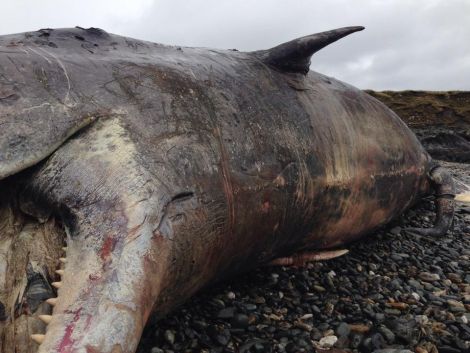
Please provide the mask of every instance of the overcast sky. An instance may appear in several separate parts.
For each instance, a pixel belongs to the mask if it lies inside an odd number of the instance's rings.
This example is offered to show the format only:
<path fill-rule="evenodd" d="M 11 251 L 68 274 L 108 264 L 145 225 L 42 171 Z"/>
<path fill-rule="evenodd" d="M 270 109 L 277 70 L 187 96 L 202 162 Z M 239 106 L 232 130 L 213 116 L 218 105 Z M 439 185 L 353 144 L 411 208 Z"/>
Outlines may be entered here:
<path fill-rule="evenodd" d="M 254 0 L 250 1 L 220 0 L 78 0 L 74 1 L 54 0 L 0 0 L 0 34 L 16 33 L 44 28 L 83 26 L 102 28 L 109 32 L 161 43 L 188 46 L 198 46 L 245 50 L 265 49 L 294 38 L 334 28 L 353 25 L 362 25 L 366 27 L 365 31 L 353 34 L 333 44 L 313 56 L 312 69 L 337 78 L 362 88 L 383 89 L 470 90 L 470 0 Z"/>

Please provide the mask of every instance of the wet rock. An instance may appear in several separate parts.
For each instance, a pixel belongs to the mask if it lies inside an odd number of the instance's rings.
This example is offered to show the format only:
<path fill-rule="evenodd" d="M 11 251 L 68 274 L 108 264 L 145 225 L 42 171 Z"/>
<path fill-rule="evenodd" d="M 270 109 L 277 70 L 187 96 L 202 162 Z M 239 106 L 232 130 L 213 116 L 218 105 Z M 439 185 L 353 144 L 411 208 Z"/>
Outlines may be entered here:
<path fill-rule="evenodd" d="M 373 353 L 413 353 L 413 351 L 411 351 L 408 349 L 388 348 L 384 348 L 386 349 L 377 349 L 372 352 Z"/>
<path fill-rule="evenodd" d="M 432 282 L 437 281 L 441 278 L 440 277 L 438 274 L 434 273 L 425 272 L 421 272 L 420 274 L 419 272 L 419 278 L 424 281 L 428 282 Z"/>
<path fill-rule="evenodd" d="M 384 347 L 386 343 L 384 337 L 379 333 L 375 333 L 370 337 L 371 339 L 371 346 L 374 350 L 379 349 Z"/>
<path fill-rule="evenodd" d="M 451 299 L 447 300 L 447 302 L 449 309 L 449 310 L 453 312 L 465 312 L 466 310 L 464 304 L 458 301 Z"/>
<path fill-rule="evenodd" d="M 409 320 L 402 318 L 398 318 L 386 322 L 385 324 L 396 336 L 398 338 L 404 341 L 409 344 L 413 344 L 418 340 L 419 336 L 419 332 L 416 321 L 413 319 Z"/>
<path fill-rule="evenodd" d="M 227 330 L 225 330 L 215 336 L 216 340 L 216 342 L 223 346 L 225 346 L 229 343 L 230 337 L 230 332 Z"/>
<path fill-rule="evenodd" d="M 416 315 L 415 318 L 416 322 L 420 325 L 422 326 L 426 325 L 429 321 L 428 317 L 425 315 Z"/>
<path fill-rule="evenodd" d="M 346 323 L 342 322 L 336 329 L 336 334 L 340 337 L 342 336 L 347 337 L 351 331 L 350 326 Z"/>
<path fill-rule="evenodd" d="M 360 346 L 363 341 L 364 338 L 362 334 L 356 333 L 354 333 L 350 335 L 350 347 L 354 349 L 356 349 Z"/>
<path fill-rule="evenodd" d="M 212 301 L 212 303 L 215 307 L 220 308 L 224 308 L 225 306 L 225 302 L 222 300 L 218 298 L 213 298 Z"/>
<path fill-rule="evenodd" d="M 448 273 L 448 276 L 447 274 L 448 279 L 454 283 L 458 283 L 456 284 L 462 283 L 462 279 L 460 275 L 455 273 Z"/>
<path fill-rule="evenodd" d="M 296 353 L 298 352 L 298 348 L 297 347 L 293 342 L 290 342 L 286 345 L 285 350 L 288 353 Z"/>
<path fill-rule="evenodd" d="M 257 309 L 257 305 L 250 303 L 248 303 L 244 305 L 245 309 L 248 311 L 255 311 Z"/>
<path fill-rule="evenodd" d="M 244 328 L 248 327 L 249 323 L 249 318 L 247 315 L 243 314 L 235 314 L 232 319 L 231 321 L 232 327 L 237 328 Z"/>
<path fill-rule="evenodd" d="M 333 335 L 328 335 L 330 336 L 326 336 L 320 339 L 319 344 L 320 347 L 325 348 L 329 348 L 334 346 L 338 339 L 337 337 Z"/>
<path fill-rule="evenodd" d="M 455 348 L 450 346 L 444 345 L 440 345 L 442 346 L 438 346 L 439 353 L 462 353 L 462 352 L 459 348 L 455 347 Z"/>
<path fill-rule="evenodd" d="M 385 326 L 384 325 L 380 325 L 378 329 L 378 330 L 383 336 L 387 342 L 389 344 L 390 344 L 394 343 L 395 339 L 395 334 L 389 329 Z"/>
<path fill-rule="evenodd" d="M 361 324 L 350 324 L 349 327 L 352 332 L 360 333 L 362 334 L 367 333 L 370 329 L 371 328 L 367 325 Z"/>
<path fill-rule="evenodd" d="M 408 280 L 408 284 L 413 287 L 413 288 L 417 290 L 421 290 L 423 289 L 423 285 L 417 281 L 413 279 L 409 279 L 411 280 Z"/>
<path fill-rule="evenodd" d="M 217 313 L 217 318 L 222 319 L 230 319 L 234 317 L 235 313 L 235 308 L 233 307 L 229 307 L 221 310 Z"/>
<path fill-rule="evenodd" d="M 463 316 L 459 316 L 457 319 L 458 322 L 465 324 L 467 324 L 469 321 L 465 315 L 461 315 Z"/>
<path fill-rule="evenodd" d="M 175 341 L 175 333 L 171 330 L 165 330 L 164 335 L 164 339 L 171 345 L 173 345 Z"/>

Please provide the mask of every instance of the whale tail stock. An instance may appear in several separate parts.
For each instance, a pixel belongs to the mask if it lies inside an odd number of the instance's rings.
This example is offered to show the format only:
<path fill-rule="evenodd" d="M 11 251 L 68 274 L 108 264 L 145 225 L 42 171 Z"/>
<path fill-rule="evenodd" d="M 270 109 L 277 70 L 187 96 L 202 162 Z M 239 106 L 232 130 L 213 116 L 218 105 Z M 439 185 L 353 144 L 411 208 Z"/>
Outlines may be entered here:
<path fill-rule="evenodd" d="M 435 194 L 436 218 L 433 228 L 407 228 L 407 231 L 421 235 L 428 236 L 444 236 L 450 228 L 452 224 L 454 213 L 454 208 L 456 193 L 453 179 L 449 171 L 440 165 L 436 165 L 431 168 L 428 174 L 429 181 Z"/>

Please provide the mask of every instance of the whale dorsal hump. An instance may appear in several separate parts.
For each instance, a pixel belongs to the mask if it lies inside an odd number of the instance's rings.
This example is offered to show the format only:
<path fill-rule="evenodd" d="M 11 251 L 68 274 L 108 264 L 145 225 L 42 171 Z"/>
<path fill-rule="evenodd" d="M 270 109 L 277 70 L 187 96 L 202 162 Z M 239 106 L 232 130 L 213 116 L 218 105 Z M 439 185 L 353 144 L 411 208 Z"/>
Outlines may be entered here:
<path fill-rule="evenodd" d="M 284 72 L 307 74 L 309 70 L 311 56 L 316 52 L 328 45 L 350 34 L 365 29 L 361 26 L 355 26 L 351 27 L 345 27 L 318 33 L 299 38 L 276 46 L 270 49 L 257 51 L 252 53 L 269 66 Z"/>

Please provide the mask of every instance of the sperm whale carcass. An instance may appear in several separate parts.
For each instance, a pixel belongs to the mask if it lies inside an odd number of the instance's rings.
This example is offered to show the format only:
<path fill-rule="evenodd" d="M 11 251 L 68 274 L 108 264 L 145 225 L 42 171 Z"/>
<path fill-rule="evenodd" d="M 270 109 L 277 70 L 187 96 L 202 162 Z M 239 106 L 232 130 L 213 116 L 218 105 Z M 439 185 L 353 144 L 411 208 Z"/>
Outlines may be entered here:
<path fill-rule="evenodd" d="M 431 236 L 443 235 L 452 223 L 454 187 L 448 172 L 433 161 L 399 117 L 377 100 L 350 85 L 309 70 L 311 56 L 321 48 L 363 27 L 347 27 L 303 37 L 267 50 L 251 52 L 167 46 L 109 34 L 99 28 L 48 29 L 0 37 L 0 352 L 86 353 L 134 352 L 148 318 L 163 316 L 206 284 L 266 263 L 286 264 L 339 255 L 335 250 L 390 221 L 424 195 L 435 192 L 437 213 L 435 227 L 413 230 Z"/>

